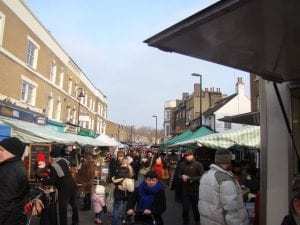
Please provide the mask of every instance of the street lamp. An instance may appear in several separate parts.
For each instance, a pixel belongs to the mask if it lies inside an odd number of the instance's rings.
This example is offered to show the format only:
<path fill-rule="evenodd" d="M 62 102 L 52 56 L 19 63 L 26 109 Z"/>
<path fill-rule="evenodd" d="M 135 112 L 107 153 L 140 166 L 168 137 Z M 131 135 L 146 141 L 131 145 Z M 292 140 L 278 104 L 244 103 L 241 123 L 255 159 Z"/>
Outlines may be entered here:
<path fill-rule="evenodd" d="M 80 103 L 81 99 L 85 97 L 84 92 L 83 94 L 83 89 L 81 88 L 77 89 L 81 91 L 80 92 L 78 96 L 77 95 L 78 101 L 78 109 L 77 124 L 79 128 L 80 124 L 79 117 L 80 113 L 80 108 L 81 104 Z"/>
<path fill-rule="evenodd" d="M 157 120 L 158 116 L 156 115 L 151 116 L 154 118 L 155 118 L 156 122 L 156 126 L 155 135 L 155 145 L 157 145 Z"/>
<path fill-rule="evenodd" d="M 199 99 L 199 112 L 200 116 L 199 114 L 200 122 L 200 127 L 202 127 L 202 75 L 200 74 L 194 73 L 190 74 L 195 77 L 199 77 L 200 84 Z"/>

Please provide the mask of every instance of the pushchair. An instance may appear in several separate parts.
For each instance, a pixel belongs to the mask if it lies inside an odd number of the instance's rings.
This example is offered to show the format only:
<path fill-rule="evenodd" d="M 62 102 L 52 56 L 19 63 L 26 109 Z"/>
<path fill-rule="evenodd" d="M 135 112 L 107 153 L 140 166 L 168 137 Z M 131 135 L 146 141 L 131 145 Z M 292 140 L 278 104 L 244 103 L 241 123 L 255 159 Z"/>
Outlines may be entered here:
<path fill-rule="evenodd" d="M 123 221 L 123 225 L 156 225 L 156 221 L 154 216 L 152 214 L 150 215 L 146 215 L 141 212 L 137 212 L 133 215 L 130 215 L 126 216 L 125 220 Z"/>

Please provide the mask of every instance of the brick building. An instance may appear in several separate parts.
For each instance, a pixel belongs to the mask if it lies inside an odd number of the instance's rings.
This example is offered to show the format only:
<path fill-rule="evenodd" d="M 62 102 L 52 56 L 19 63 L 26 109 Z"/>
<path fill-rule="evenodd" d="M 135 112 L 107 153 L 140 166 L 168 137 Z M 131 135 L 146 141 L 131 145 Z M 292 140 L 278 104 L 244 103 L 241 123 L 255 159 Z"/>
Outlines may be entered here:
<path fill-rule="evenodd" d="M 105 95 L 91 83 L 85 74 L 51 34 L 35 16 L 22 0 L 2 0 L 0 5 L 0 100 L 5 100 L 11 102 L 19 107 L 25 108 L 44 115 L 49 119 L 57 122 L 66 123 L 78 124 L 82 127 L 90 129 L 99 134 L 105 132 L 107 113 L 107 100 Z"/>
<path fill-rule="evenodd" d="M 133 132 L 133 128 L 132 126 L 128 126 L 116 123 L 111 121 L 107 121 L 106 130 L 106 134 L 109 136 L 114 138 L 120 142 L 122 142 L 131 143 L 132 139 Z"/>
<path fill-rule="evenodd" d="M 171 122 L 171 131 L 172 135 L 175 135 L 181 133 L 187 129 L 195 126 L 199 124 L 200 110 L 200 85 L 196 83 L 194 86 L 194 90 L 192 94 L 186 93 L 182 93 L 182 99 L 178 101 L 177 107 L 173 112 L 172 116 L 175 120 Z M 221 92 L 220 88 L 205 88 L 202 92 L 202 113 L 219 101 L 223 96 Z"/>

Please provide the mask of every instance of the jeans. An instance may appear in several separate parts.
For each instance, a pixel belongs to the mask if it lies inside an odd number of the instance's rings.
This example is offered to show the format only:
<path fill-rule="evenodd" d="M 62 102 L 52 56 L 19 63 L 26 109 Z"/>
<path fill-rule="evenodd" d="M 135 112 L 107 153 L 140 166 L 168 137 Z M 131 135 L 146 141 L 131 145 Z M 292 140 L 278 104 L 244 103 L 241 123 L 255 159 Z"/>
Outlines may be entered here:
<path fill-rule="evenodd" d="M 184 193 L 182 197 L 182 202 L 183 212 L 182 217 L 183 215 L 183 224 L 189 224 L 189 213 L 191 207 L 193 214 L 195 222 L 199 222 L 200 220 L 200 215 L 198 209 L 198 195 L 196 194 Z"/>
<path fill-rule="evenodd" d="M 127 206 L 127 201 L 117 200 L 115 200 L 113 206 L 112 218 L 112 222 L 111 225 L 122 225 L 122 220 L 125 219 L 126 208 Z"/>

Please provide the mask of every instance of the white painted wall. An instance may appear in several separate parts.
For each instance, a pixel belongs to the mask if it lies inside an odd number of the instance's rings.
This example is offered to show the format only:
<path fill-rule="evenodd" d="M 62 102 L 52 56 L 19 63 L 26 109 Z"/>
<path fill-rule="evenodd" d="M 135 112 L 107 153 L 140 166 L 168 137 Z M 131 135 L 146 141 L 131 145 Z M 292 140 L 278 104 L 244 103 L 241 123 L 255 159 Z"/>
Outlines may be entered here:
<path fill-rule="evenodd" d="M 224 127 L 224 122 L 218 120 L 226 116 L 230 116 L 237 115 L 250 112 L 251 110 L 251 103 L 249 98 L 242 93 L 240 94 L 239 94 L 234 98 L 218 110 L 215 112 L 216 124 L 216 131 L 218 132 L 222 132 L 225 130 Z M 238 129 L 244 126 L 245 125 L 231 123 L 231 129 Z"/>

